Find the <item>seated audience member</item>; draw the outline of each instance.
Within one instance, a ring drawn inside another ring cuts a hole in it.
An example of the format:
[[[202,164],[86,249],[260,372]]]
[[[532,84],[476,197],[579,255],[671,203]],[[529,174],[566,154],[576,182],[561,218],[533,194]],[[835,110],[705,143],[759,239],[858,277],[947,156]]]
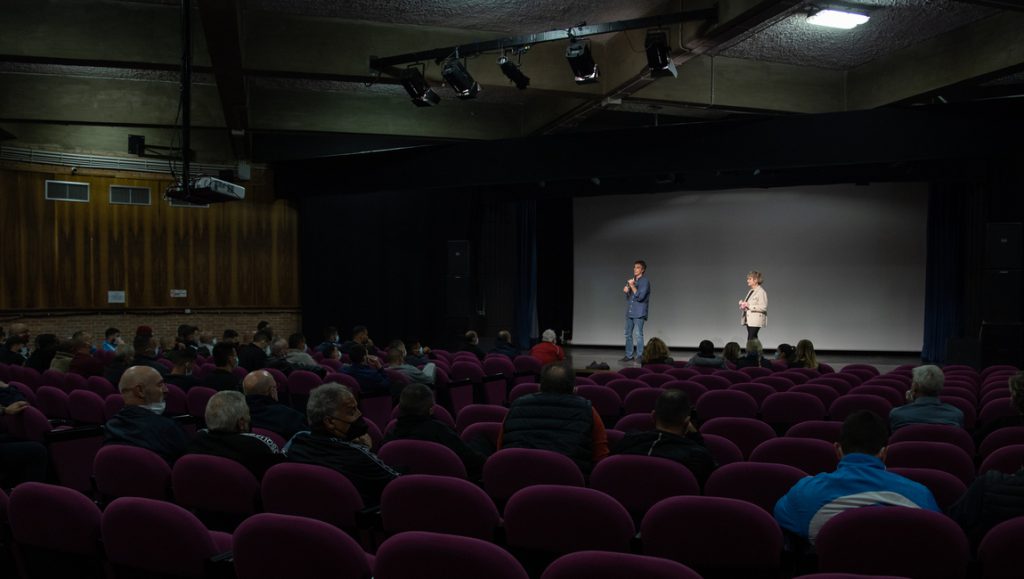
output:
[[[996,430],[1010,426],[1024,426],[1024,372],[1019,372],[1008,379],[1008,384],[1011,402],[1018,414],[1001,417],[990,421],[975,430],[973,436],[977,447],[980,446],[981,442],[990,434]]]
[[[57,352],[59,341],[56,335],[47,333],[37,335],[34,341],[35,345],[24,364],[25,366],[30,367],[41,373],[50,368],[50,365]],[[20,335],[13,332],[14,325],[11,328],[11,336]]]
[[[266,429],[281,435],[284,439],[289,439],[297,433],[309,429],[305,415],[291,407],[278,401],[278,394],[275,378],[265,370],[258,370],[249,373],[243,381],[243,387],[249,407],[252,421],[251,427]]]
[[[844,421],[836,448],[840,459],[836,471],[801,479],[774,506],[774,516],[782,528],[814,543],[821,528],[834,516],[848,509],[863,507],[900,507],[921,508],[936,512],[940,511],[931,492],[923,485],[886,470],[884,463],[888,438],[888,429],[884,419],[869,411],[859,411],[852,414]]]
[[[164,458],[168,463],[172,463],[185,452],[187,442],[185,433],[175,421],[163,415],[166,405],[164,398],[166,390],[162,377],[155,369],[147,366],[133,366],[124,372],[119,384],[119,389],[126,405],[105,424],[106,436],[104,444],[122,444],[147,448]]]
[[[270,343],[272,338],[268,333],[259,331],[254,334],[252,341],[248,344],[239,347],[237,350],[239,361],[239,365],[250,371],[266,368]]]
[[[306,352],[306,340],[303,334],[299,333],[292,333],[288,339],[288,351],[286,356],[286,360],[293,365],[302,366],[316,366],[317,364],[311,355]]]
[[[38,442],[17,440],[7,434],[0,434],[0,488],[9,489],[20,483],[29,481],[46,482],[48,458],[46,446]],[[19,390],[0,381],[0,417],[13,416],[23,412],[29,405]]]
[[[555,343],[556,335],[553,329],[547,329],[542,333],[541,342],[533,346],[530,351],[530,356],[534,357],[543,365],[559,362],[565,359],[565,354],[563,349]]]
[[[414,383],[405,387],[402,392],[399,404],[399,415],[395,428],[387,433],[385,441],[404,439],[411,439],[435,442],[444,445],[456,453],[462,461],[471,480],[479,479],[486,456],[468,446],[451,427],[433,418],[434,394],[428,386]]]
[[[27,347],[31,343],[31,337],[29,329],[27,325],[23,323],[14,323],[9,326],[8,338],[16,336],[20,338],[22,342],[26,345],[26,352],[22,355],[27,358],[30,353]],[[52,336],[54,344],[57,342],[56,337],[52,334],[42,334],[39,336]],[[38,335],[35,342],[37,350],[40,347]]]
[[[65,373],[69,371],[71,361],[73,357],[73,351],[72,353],[73,343],[71,340],[61,340],[56,348],[56,352],[50,363],[50,369],[58,370]]]
[[[735,365],[738,361],[741,355],[741,350],[739,344],[735,342],[727,342],[723,349],[722,356],[728,364],[732,364]]]
[[[107,365],[104,372],[104,377],[111,385],[115,385],[119,384],[121,377],[128,368],[134,365],[134,351],[131,345],[123,344],[118,349],[113,359]]]
[[[152,335],[141,334],[135,337],[133,341],[134,359],[134,364],[153,368],[162,376],[166,375],[168,371],[165,366],[157,361],[158,342],[157,338]]]
[[[407,345],[405,363],[419,367],[431,361],[429,356],[431,349],[422,345],[418,339],[411,339],[403,345]],[[397,340],[393,346],[403,342]]]
[[[221,342],[228,343],[235,345],[237,349],[240,345],[240,338],[239,334],[236,330],[232,329],[225,329],[222,334]],[[212,354],[212,348],[211,351]]]
[[[388,482],[399,476],[398,472],[379,459],[370,449],[371,442],[365,421],[359,409],[354,395],[345,387],[336,383],[327,383],[312,390],[307,407],[307,415],[311,430],[298,433],[289,441],[284,450],[290,461],[324,466],[336,470],[351,481],[367,506],[379,505],[381,493]]]
[[[326,355],[327,348],[332,346],[337,348],[341,346],[341,344],[337,328],[333,326],[328,326],[324,331],[324,341],[319,344],[316,348],[320,353]]]
[[[178,327],[178,331],[175,342],[183,347],[191,349],[204,356],[208,354],[199,350],[200,346],[199,341],[199,327],[187,324],[183,324]],[[168,347],[164,347],[164,350],[167,351]]]
[[[890,426],[893,431],[906,425],[918,423],[947,425],[963,427],[963,412],[955,406],[941,402],[939,398],[944,382],[944,375],[941,369],[933,365],[916,366],[912,371],[912,381],[911,386],[907,393],[908,404],[892,409],[890,416]]]
[[[387,368],[401,373],[407,377],[411,383],[415,383],[429,385],[433,385],[435,381],[436,364],[432,363],[425,364],[422,369],[405,362],[406,354],[404,346],[399,341],[399,347],[392,347],[389,351]]]
[[[651,431],[627,433],[613,450],[613,454],[624,454],[654,456],[673,460],[687,467],[694,475],[702,487],[716,465],[711,453],[704,445],[703,438],[692,422],[691,417],[691,405],[685,392],[674,389],[667,389],[661,394],[652,413],[655,419],[655,430]]]
[[[724,358],[715,354],[715,348],[713,343],[709,340],[702,340],[699,345],[697,353],[688,361],[687,367],[707,367],[721,369],[726,369],[726,362]]]
[[[369,337],[367,327],[362,325],[355,325],[352,330],[352,338],[341,344],[340,348],[343,354],[350,354],[353,347],[357,345],[361,345],[366,349],[368,353],[373,353],[376,349],[372,341]]]
[[[500,330],[496,336],[495,346],[491,351],[491,353],[501,354],[511,359],[513,359],[520,354],[520,350],[513,345],[510,332],[506,330]]]
[[[664,341],[657,337],[652,337],[645,346],[642,358],[642,365],[655,364],[671,364],[675,361],[670,357],[670,353],[668,348]]]
[[[1000,523],[1012,518],[1024,516],[1024,467],[1015,473],[1009,474],[996,470],[991,470],[978,476],[960,499],[948,509],[948,513],[965,531],[972,544],[976,546],[990,529]]]
[[[558,364],[550,364],[543,368],[539,392],[517,398],[511,405],[504,421],[498,440],[497,448],[529,448],[555,451],[568,456],[587,474],[592,468],[593,464],[608,455],[607,435],[603,422],[589,400],[574,394],[574,378],[572,370]]]
[[[204,331],[199,333],[198,338],[198,342],[196,345],[196,353],[201,356],[210,357],[212,354],[213,349],[216,344],[212,332]]]
[[[23,351],[27,350],[27,345],[21,336],[10,336],[0,349],[0,363],[11,365],[23,366],[26,361]]]
[[[205,376],[201,382],[205,386],[219,391],[230,390],[241,391],[241,381],[233,371],[238,365],[238,358],[233,344],[221,343],[216,345],[213,350],[213,358],[216,368]]]
[[[89,349],[89,355],[94,354],[96,350],[93,346],[93,338],[91,333],[83,330],[80,330],[73,333],[71,337],[72,342],[79,340],[86,343]]]
[[[340,362],[342,358],[342,355],[340,350],[337,346],[333,345],[329,345],[322,351],[323,359],[331,359],[336,360]]]
[[[464,351],[472,353],[481,361],[485,358],[486,354],[479,346],[479,337],[477,332],[470,330],[465,333],[463,342],[458,351]]]
[[[794,347],[786,343],[782,343],[777,346],[776,352],[775,361],[785,368],[797,367],[795,366],[796,358],[796,352]]]
[[[102,346],[102,351],[112,352],[116,352],[118,346],[124,343],[121,337],[120,332],[117,328],[111,327],[106,329]]]
[[[755,338],[747,341],[746,350],[745,355],[737,360],[735,364],[737,368],[750,367],[758,367],[772,368],[771,362],[763,357],[763,351],[762,346],[759,340]]]
[[[192,387],[200,385],[200,382],[192,375],[194,368],[197,355],[195,351],[190,349],[183,349],[169,351],[166,357],[172,362],[173,366],[168,374],[164,378],[165,384],[172,384],[187,392]]]
[[[199,454],[219,456],[233,460],[243,465],[259,480],[271,466],[285,461],[285,457],[274,442],[268,437],[250,433],[251,425],[250,412],[243,394],[235,391],[222,391],[211,397],[205,411],[205,420],[207,428],[202,430],[188,443],[187,454]]]
[[[271,342],[274,338],[275,334],[273,329],[268,321],[262,320],[256,326],[256,332],[264,331],[270,338]]]
[[[793,356],[795,360],[788,366],[794,368],[807,368],[817,370],[819,366],[813,344],[810,340],[802,339],[796,345]]]
[[[87,378],[93,376],[102,376],[104,372],[104,367],[102,363],[91,355],[91,345],[82,339],[72,341],[72,352],[73,356],[69,364],[69,372],[75,373]]]
[[[366,348],[358,344],[351,348],[349,353],[351,364],[343,367],[341,372],[353,376],[359,383],[360,389],[363,394],[373,394],[390,393],[392,385],[383,369],[367,364]]]

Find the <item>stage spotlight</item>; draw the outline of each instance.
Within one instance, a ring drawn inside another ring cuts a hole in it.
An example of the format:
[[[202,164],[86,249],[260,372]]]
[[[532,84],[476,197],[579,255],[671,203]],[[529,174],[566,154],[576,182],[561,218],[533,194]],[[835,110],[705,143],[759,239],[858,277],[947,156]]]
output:
[[[435,105],[440,102],[440,98],[429,86],[426,82],[421,71],[415,67],[409,67],[403,71],[401,78],[401,83],[411,98],[413,104],[419,107],[426,107]]]
[[[572,39],[566,51],[566,57],[574,75],[575,82],[580,85],[594,83],[598,82],[599,70],[592,57],[589,44],[583,41]]]
[[[529,84],[530,80],[520,69],[518,66],[505,56],[503,55],[497,61],[501,70],[506,77],[510,80],[521,90],[526,89]]]
[[[480,85],[470,75],[463,62],[456,58],[452,58],[446,61],[442,70],[442,75],[448,85],[456,94],[461,99],[468,99],[475,98],[480,89]]]
[[[650,73],[652,77],[677,77],[678,73],[675,64],[672,60],[670,46],[668,40],[668,34],[664,31],[653,30],[647,32],[645,39],[645,47]]]

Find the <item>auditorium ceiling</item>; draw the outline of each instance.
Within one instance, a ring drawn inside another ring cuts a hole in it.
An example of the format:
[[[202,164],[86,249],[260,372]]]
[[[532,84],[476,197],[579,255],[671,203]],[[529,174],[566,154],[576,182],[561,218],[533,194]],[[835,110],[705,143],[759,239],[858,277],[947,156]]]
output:
[[[200,163],[263,162],[445,142],[502,139],[536,135],[697,122],[760,115],[809,114],[924,104],[1024,97],[1024,6],[1016,0],[727,0],[711,1],[532,0],[192,0],[191,147]],[[181,2],[177,0],[5,0],[0,7],[0,147],[128,156],[129,135],[142,135],[150,152],[177,147],[182,46]],[[442,64],[431,58],[418,58],[427,82],[441,99],[434,107],[415,107],[396,75],[414,61],[395,64],[383,73],[370,67],[370,60],[456,47],[481,90],[473,99],[459,100],[441,77]],[[521,55],[494,47],[475,54],[470,45],[507,39],[510,48],[529,34],[574,30],[654,17],[663,18],[584,38],[601,72],[596,83],[577,85],[565,57],[567,39],[531,43]],[[678,76],[651,78],[644,49],[646,34],[653,29],[664,31]],[[823,28],[808,23],[808,14],[833,6],[868,14],[871,20],[851,30]],[[531,81],[519,91],[496,64],[503,50]]]

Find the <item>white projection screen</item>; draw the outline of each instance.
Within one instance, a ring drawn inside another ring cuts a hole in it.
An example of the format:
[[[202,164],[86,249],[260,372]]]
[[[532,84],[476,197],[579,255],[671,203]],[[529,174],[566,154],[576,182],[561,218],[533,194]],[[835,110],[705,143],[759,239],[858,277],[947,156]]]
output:
[[[768,299],[768,325],[758,335],[766,348],[809,338],[818,350],[918,352],[922,348],[926,249],[927,185],[916,182],[857,186],[852,184],[785,188],[586,197],[574,199],[574,345],[623,345],[625,305],[622,289],[636,259],[646,260],[652,291],[645,340],[658,335],[672,348],[695,348],[701,339],[711,339],[719,349],[727,341],[746,342],[737,302],[747,294],[746,275],[749,270],[762,271]]]

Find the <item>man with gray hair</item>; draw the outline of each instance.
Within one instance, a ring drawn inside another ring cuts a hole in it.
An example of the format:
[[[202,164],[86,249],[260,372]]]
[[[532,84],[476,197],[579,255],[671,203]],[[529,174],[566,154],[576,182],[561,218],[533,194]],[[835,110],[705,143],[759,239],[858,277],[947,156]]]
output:
[[[276,444],[268,437],[251,433],[251,422],[249,409],[244,395],[236,391],[221,391],[210,398],[205,413],[206,429],[202,430],[188,445],[187,453],[219,456],[233,460],[243,465],[258,479],[272,466],[285,460]]]
[[[362,497],[365,505],[370,506],[379,504],[381,494],[386,484],[398,476],[398,472],[379,459],[368,447],[372,444],[368,432],[368,427],[358,407],[355,397],[347,387],[333,382],[319,386],[311,391],[307,407],[307,418],[312,430],[298,433],[286,445],[284,451],[292,462],[320,465],[336,470],[350,480]]]
[[[287,440],[297,433],[309,429],[305,415],[290,406],[279,402],[276,382],[273,376],[265,370],[256,370],[248,374],[244,379],[242,384],[252,418],[252,426],[265,429],[279,434]]]
[[[545,365],[560,362],[565,359],[565,354],[563,349],[555,343],[557,338],[553,329],[547,329],[542,333],[541,342],[533,346],[529,353],[533,357],[537,359],[542,365]]]
[[[908,404],[892,410],[890,414],[890,428],[894,431],[904,426],[917,423],[947,425],[962,427],[964,423],[963,412],[955,406],[941,402],[939,398],[944,382],[944,375],[941,369],[933,365],[923,365],[913,369],[911,386],[907,393]]]

